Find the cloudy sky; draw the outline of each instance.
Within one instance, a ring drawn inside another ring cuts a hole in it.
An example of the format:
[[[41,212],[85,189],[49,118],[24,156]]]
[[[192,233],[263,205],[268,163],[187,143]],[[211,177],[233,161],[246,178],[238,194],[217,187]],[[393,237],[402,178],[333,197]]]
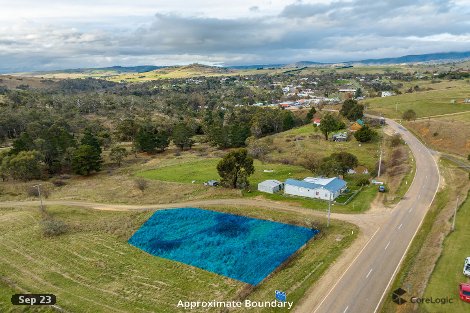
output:
[[[0,0],[0,72],[9,72],[120,65],[164,65],[187,64],[196,62],[217,65],[288,63],[303,60],[333,62],[371,58],[394,57],[409,54],[470,50],[470,0],[304,0],[300,1],[262,0],[241,0],[233,1],[215,0],[193,1],[179,0]]]

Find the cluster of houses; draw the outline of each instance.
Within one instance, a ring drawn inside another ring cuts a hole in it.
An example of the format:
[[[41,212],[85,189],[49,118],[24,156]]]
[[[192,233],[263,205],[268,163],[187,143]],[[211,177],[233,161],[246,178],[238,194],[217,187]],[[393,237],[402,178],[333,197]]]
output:
[[[258,183],[258,191],[269,193],[277,193],[283,191],[285,195],[299,196],[316,199],[329,200],[334,200],[347,189],[347,182],[337,177],[330,178],[318,177],[308,177],[303,180],[287,179],[284,183],[277,180],[268,180]]]

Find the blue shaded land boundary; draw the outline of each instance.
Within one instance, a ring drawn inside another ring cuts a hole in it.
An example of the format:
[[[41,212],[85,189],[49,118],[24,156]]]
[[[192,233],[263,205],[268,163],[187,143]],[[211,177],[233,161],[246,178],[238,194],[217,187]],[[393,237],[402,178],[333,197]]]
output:
[[[182,208],[157,211],[139,228],[129,240],[130,244],[153,255],[187,264],[250,284],[257,285],[274,270],[319,232],[318,230],[281,223],[194,208]]]

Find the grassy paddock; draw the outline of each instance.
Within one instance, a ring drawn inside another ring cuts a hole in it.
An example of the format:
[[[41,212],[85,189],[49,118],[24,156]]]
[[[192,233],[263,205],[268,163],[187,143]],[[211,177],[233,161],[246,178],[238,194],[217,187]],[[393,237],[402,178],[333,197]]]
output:
[[[176,164],[138,173],[137,175],[145,178],[171,182],[188,183],[194,182],[199,184],[212,179],[219,180],[220,178],[217,172],[217,163],[221,160],[218,158],[208,158],[195,161]],[[256,159],[254,163],[255,169],[255,173],[250,178],[250,183],[254,186],[260,182],[269,179],[273,179],[284,180],[291,177],[304,178],[312,174],[311,172],[299,166],[279,164],[262,163]],[[264,172],[264,170],[272,170],[275,172]]]
[[[465,158],[470,154],[470,111],[456,115],[436,117],[434,118],[417,120],[412,122],[406,122],[404,125],[429,146],[434,149],[444,152],[459,155]]]
[[[464,99],[470,96],[468,91],[470,87],[468,82],[463,80],[459,81],[445,81],[434,84],[430,84],[426,86],[434,90],[423,91],[382,98],[374,98],[365,100],[363,104],[367,104],[370,113],[383,113],[385,116],[393,118],[401,118],[403,113],[408,109],[412,109],[416,112],[418,117],[422,117],[466,111],[470,111],[470,104],[463,103]]]
[[[151,215],[153,211],[127,212],[113,212],[55,206],[47,208],[52,216],[67,223],[69,230],[66,234],[51,238],[42,236],[40,223],[41,213],[32,209],[0,209],[0,227],[2,231],[2,239],[0,243],[0,305],[2,312],[12,310],[8,300],[14,290],[54,293],[58,298],[58,305],[71,312],[120,312],[153,311],[156,307],[163,312],[178,312],[176,305],[180,299],[184,301],[206,300],[231,300],[245,298],[270,301],[274,300],[274,290],[281,287],[288,292],[289,301],[297,302],[308,288],[314,283],[341,252],[345,248],[349,246],[357,234],[357,227],[335,220],[327,231],[324,227],[324,220],[308,216],[254,208],[208,208],[214,210],[306,226],[315,226],[323,232],[292,258],[292,260],[253,290],[243,283],[179,263],[152,256],[127,244],[127,239]],[[207,312],[201,309],[194,312]]]

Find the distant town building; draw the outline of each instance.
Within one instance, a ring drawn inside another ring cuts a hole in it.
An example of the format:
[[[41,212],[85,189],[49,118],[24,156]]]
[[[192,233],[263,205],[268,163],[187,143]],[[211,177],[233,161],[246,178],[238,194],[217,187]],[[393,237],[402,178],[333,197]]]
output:
[[[387,97],[392,96],[395,94],[391,91],[382,91],[381,93],[381,97]]]

